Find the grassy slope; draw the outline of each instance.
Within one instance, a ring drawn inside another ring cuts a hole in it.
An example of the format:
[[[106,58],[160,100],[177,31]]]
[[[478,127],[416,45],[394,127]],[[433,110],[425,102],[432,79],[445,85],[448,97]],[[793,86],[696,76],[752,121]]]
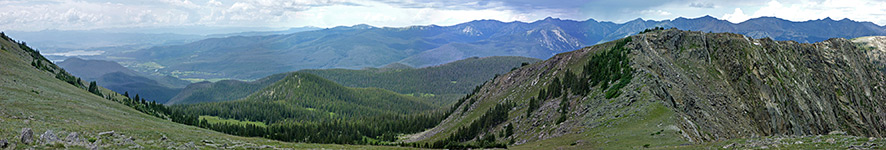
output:
[[[248,138],[232,136],[209,130],[179,124],[146,115],[128,107],[92,94],[86,91],[54,78],[51,74],[36,69],[28,64],[27,56],[22,57],[15,53],[17,45],[13,46],[10,41],[0,41],[4,49],[0,51],[0,76],[0,119],[0,139],[15,139],[23,128],[33,128],[36,137],[47,130],[73,132],[77,132],[86,137],[94,137],[100,132],[111,131],[133,137],[137,143],[148,148],[164,148],[168,146],[175,146],[190,142],[202,147],[203,143],[198,141],[204,140],[223,141],[222,143],[242,142],[281,147],[300,148],[369,148],[388,149],[394,147],[372,147],[341,145],[290,143],[280,142],[257,138]],[[170,143],[162,143],[157,141],[164,135],[169,138]],[[102,93],[113,93],[106,89],[102,89]],[[110,147],[124,148],[130,145]],[[18,145],[20,149],[24,145]]]

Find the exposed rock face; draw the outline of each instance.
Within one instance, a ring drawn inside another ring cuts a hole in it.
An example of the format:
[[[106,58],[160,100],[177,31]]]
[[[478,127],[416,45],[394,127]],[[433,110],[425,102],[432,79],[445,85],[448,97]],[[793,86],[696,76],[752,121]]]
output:
[[[869,37],[861,37],[851,40],[854,42],[860,44],[862,50],[864,50],[865,54],[868,55],[869,60],[873,62],[874,65],[886,74],[886,36],[871,36]]]
[[[689,135],[693,139],[700,141],[719,140],[729,138],[774,135],[805,135],[826,134],[832,131],[844,131],[852,135],[883,137],[886,133],[886,94],[886,80],[881,72],[876,71],[865,53],[851,41],[844,39],[833,39],[811,44],[802,44],[791,41],[775,41],[768,39],[750,39],[740,34],[690,32],[674,30],[668,30],[634,36],[635,42],[628,44],[634,48],[633,67],[638,69],[638,73],[651,75],[655,82],[643,83],[655,88],[651,91],[659,100],[666,101],[680,116],[687,118],[682,125],[682,129],[700,131]]]
[[[22,143],[27,145],[33,143],[33,131],[29,128],[23,128],[21,133],[19,137],[20,137],[21,144]]]
[[[73,144],[80,144],[84,142],[84,141],[77,132],[72,132],[67,136],[65,138],[65,142]]]
[[[47,130],[40,136],[41,142],[46,143],[52,143],[58,141],[58,136],[55,135],[52,130]]]
[[[590,90],[598,92],[587,95],[572,95],[566,101],[570,107],[567,120],[561,124],[555,124],[561,100],[544,100],[536,110],[527,115],[528,99],[537,95],[535,91],[548,86],[553,77],[561,77],[569,69],[574,72],[600,51],[609,50],[616,42],[605,43],[558,55],[539,63],[520,68],[496,78],[484,86],[470,98],[478,102],[467,102],[457,107],[456,111],[436,127],[413,137],[412,141],[424,140],[437,134],[462,128],[456,125],[473,122],[471,115],[484,112],[482,105],[511,102],[515,102],[518,106],[509,113],[525,115],[510,115],[508,122],[497,125],[496,130],[507,124],[515,127],[515,134],[506,140],[513,140],[515,145],[573,134],[585,133],[590,127],[606,130],[612,126],[605,120],[616,120],[626,115],[649,111],[651,101],[668,108],[666,117],[674,122],[672,130],[688,141],[695,142],[716,141],[734,138],[780,135],[820,135],[843,132],[848,135],[882,137],[886,135],[886,74],[877,70],[876,58],[872,58],[871,50],[845,39],[831,39],[817,43],[799,43],[791,41],[774,41],[770,39],[752,39],[739,34],[693,32],[670,29],[635,35],[623,47],[629,50],[629,66],[634,69],[633,78],[621,91],[621,95],[611,99],[601,97],[599,85]]]

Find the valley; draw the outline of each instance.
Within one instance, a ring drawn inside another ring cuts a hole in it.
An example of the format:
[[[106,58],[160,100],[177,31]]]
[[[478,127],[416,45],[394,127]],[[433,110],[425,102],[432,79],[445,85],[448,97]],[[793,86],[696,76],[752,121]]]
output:
[[[88,57],[48,57],[38,49],[3,33],[0,45],[0,149],[770,149],[886,149],[886,27],[863,21],[823,19],[804,21],[793,21],[772,17],[759,17],[736,23],[707,16],[659,21],[636,19],[620,23],[590,19],[581,21],[548,17],[532,22],[487,20],[477,20],[449,25],[416,25],[405,27],[378,27],[366,24],[325,28],[307,27],[278,31],[256,31],[206,35],[109,33],[95,36],[119,36],[107,41],[147,38],[151,39],[127,43],[141,48]],[[53,31],[42,31],[29,34],[49,34]],[[165,37],[169,40],[155,39],[151,36]]]

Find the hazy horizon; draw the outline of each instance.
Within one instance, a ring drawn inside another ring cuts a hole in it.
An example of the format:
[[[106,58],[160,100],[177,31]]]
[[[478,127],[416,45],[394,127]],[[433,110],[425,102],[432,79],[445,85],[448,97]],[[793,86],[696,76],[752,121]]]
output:
[[[476,1],[461,0],[441,2],[426,0],[337,0],[311,1],[253,0],[238,1],[220,0],[175,0],[151,1],[59,0],[24,1],[2,0],[0,8],[10,11],[0,13],[0,30],[29,32],[48,30],[78,31],[101,30],[121,32],[168,33],[195,32],[187,34],[212,34],[251,31],[269,31],[303,27],[327,28],[363,24],[379,27],[402,27],[428,25],[448,26],[471,21],[488,19],[506,22],[518,21],[531,22],[549,17],[581,21],[589,19],[621,23],[640,18],[647,20],[672,20],[679,17],[696,18],[707,15],[734,23],[742,22],[752,18],[767,16],[793,21],[804,21],[828,18],[839,20],[845,18],[857,21],[871,22],[881,26],[886,25],[886,18],[881,17],[886,10],[886,1],[866,0],[843,1],[773,0],[727,1],[655,1],[651,2],[632,0],[610,1],[583,1],[575,0],[551,2],[543,1],[511,0]]]

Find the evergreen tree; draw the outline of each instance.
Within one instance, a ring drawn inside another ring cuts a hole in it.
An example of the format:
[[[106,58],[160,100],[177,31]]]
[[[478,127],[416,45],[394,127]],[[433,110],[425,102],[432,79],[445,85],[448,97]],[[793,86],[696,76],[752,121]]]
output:
[[[98,89],[98,87],[95,81],[91,81],[87,89],[88,91],[89,92],[99,96],[103,96],[102,95]]]

